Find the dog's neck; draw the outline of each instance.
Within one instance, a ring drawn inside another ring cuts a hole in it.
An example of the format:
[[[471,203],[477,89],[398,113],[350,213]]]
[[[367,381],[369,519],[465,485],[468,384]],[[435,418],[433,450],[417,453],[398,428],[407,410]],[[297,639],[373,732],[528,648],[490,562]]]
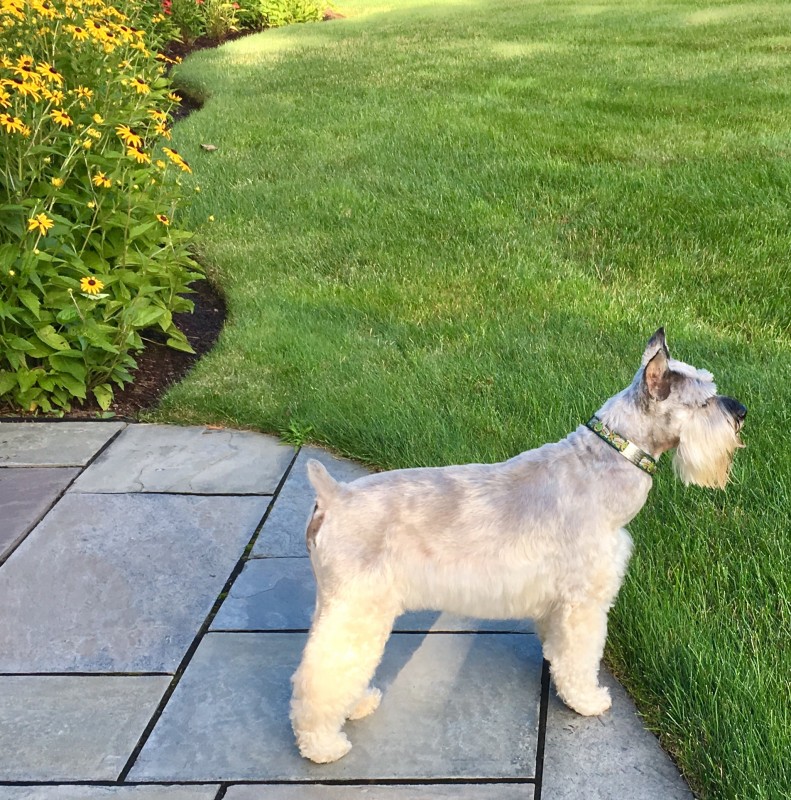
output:
[[[648,453],[631,441],[603,423],[599,417],[594,415],[585,425],[589,429],[626,459],[652,477],[657,469],[656,460]]]

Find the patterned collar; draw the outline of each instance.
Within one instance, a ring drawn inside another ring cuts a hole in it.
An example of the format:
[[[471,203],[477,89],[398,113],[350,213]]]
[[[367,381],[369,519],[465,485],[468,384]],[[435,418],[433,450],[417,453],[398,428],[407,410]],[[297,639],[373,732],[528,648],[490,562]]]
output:
[[[630,462],[653,477],[657,470],[656,460],[627,439],[609,428],[597,417],[593,416],[586,424],[589,429],[615,449]]]

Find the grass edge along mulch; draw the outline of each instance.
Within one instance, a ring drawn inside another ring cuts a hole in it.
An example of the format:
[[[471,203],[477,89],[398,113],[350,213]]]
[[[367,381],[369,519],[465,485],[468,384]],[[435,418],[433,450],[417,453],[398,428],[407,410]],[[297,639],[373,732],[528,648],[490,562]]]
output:
[[[791,475],[778,443],[787,439],[791,365],[787,308],[791,307],[789,197],[787,57],[791,27],[781,5],[625,2],[614,9],[510,1],[378,7],[357,0],[341,9],[349,19],[253,36],[187,59],[176,75],[208,103],[174,130],[174,144],[188,158],[201,187],[190,212],[230,311],[219,345],[165,399],[153,418],[163,421],[216,423],[284,433],[294,441],[312,440],[381,467],[497,460],[565,435],[631,378],[648,335],[664,323],[673,355],[714,372],[722,392],[739,397],[751,410],[731,486],[723,494],[681,486],[664,460],[647,506],[630,526],[636,554],[613,614],[608,659],[701,797],[788,797],[790,733],[791,574],[785,542],[791,525]]]

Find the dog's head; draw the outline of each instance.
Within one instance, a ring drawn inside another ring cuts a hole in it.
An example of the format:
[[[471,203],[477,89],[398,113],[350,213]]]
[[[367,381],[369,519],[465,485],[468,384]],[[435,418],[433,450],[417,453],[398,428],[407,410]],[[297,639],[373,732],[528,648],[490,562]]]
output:
[[[650,439],[658,453],[675,448],[673,463],[675,471],[684,482],[711,488],[724,488],[728,481],[734,453],[742,444],[739,435],[747,413],[746,406],[733,398],[718,394],[712,374],[671,358],[663,331],[661,327],[650,340],[643,355],[642,364],[631,387],[640,406],[646,426],[650,429]]]

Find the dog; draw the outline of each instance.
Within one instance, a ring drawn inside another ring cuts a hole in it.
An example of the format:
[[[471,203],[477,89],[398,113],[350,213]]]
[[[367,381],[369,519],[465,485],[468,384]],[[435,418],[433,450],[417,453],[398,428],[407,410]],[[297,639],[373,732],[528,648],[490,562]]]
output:
[[[529,450],[501,463],[397,470],[366,476],[347,484],[336,482],[317,460],[306,465],[317,501],[305,535],[317,586],[317,604],[301,662],[293,677],[290,716],[300,755],[318,763],[334,762],[352,748],[342,729],[346,719],[360,719],[377,709],[382,694],[370,684],[397,616],[408,610],[446,611],[479,618],[533,618],[559,698],[581,715],[602,715],[611,705],[610,693],[597,682],[606,637],[607,616],[623,580],[633,543],[625,527],[646,503],[658,457],[674,448],[674,469],[684,483],[720,489],[726,485],[747,409],[734,398],[718,395],[712,374],[671,358],[662,327],[650,339],[631,385],[605,402],[592,419],[560,441]]]

